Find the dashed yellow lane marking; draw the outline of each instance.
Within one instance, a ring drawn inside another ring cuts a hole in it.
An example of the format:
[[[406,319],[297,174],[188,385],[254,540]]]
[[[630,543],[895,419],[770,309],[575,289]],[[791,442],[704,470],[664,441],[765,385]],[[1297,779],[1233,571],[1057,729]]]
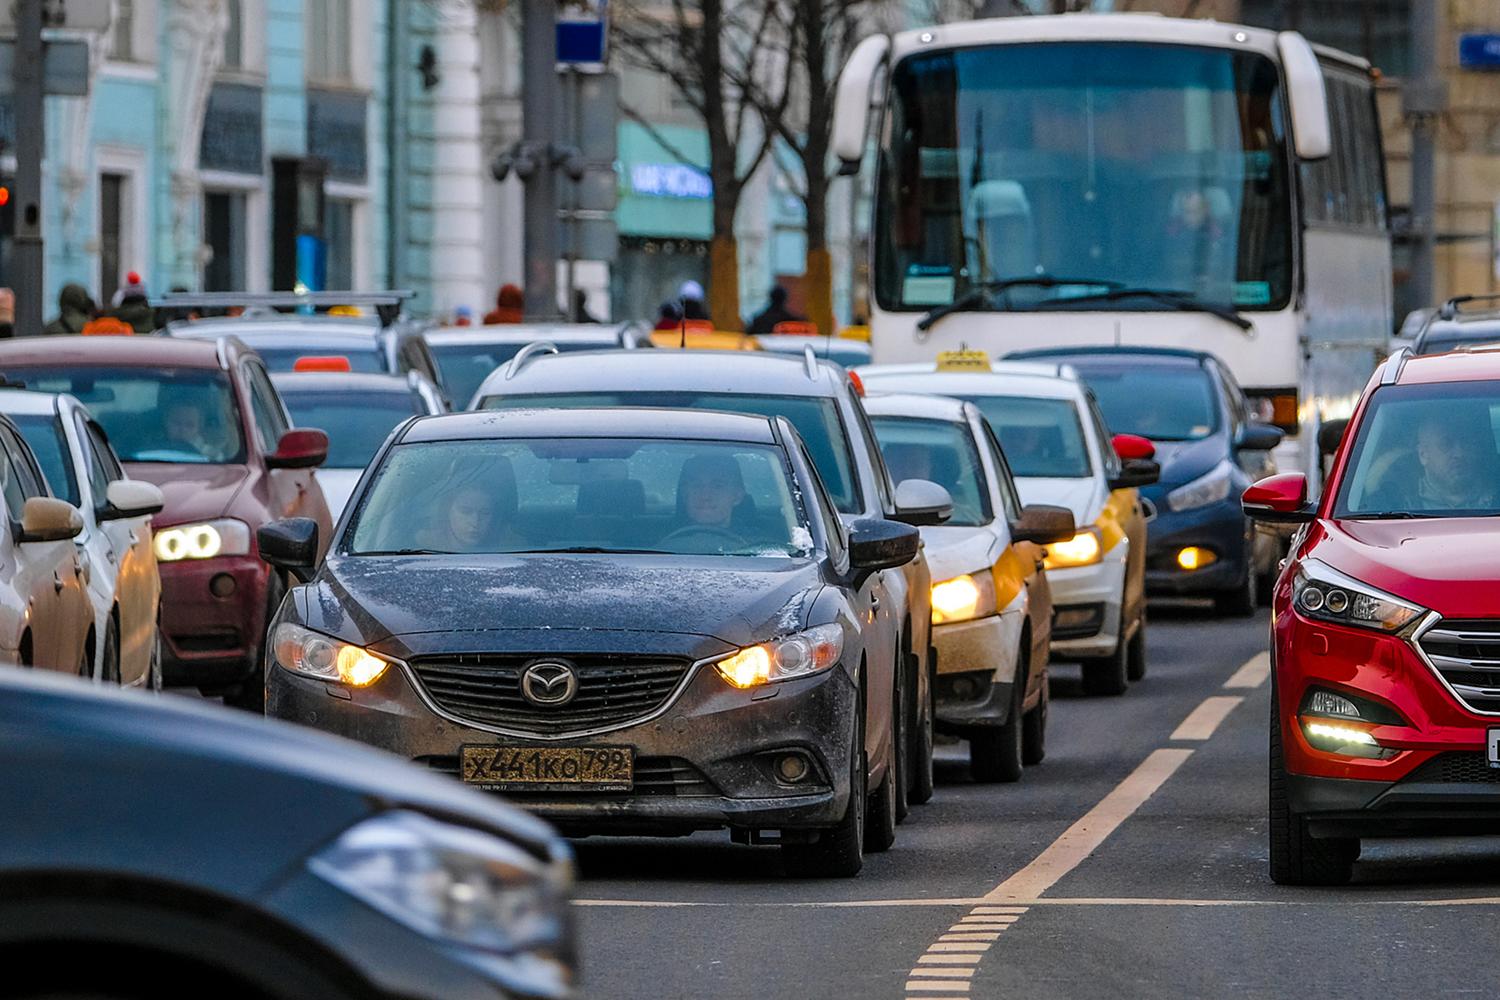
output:
[[[1205,699],[1177,728],[1169,737],[1174,741],[1204,741],[1210,738],[1228,715],[1244,700],[1243,696],[1212,696]]]
[[[1270,673],[1270,660],[1268,652],[1261,652],[1250,658],[1223,686],[1227,689],[1255,689],[1266,681]]]

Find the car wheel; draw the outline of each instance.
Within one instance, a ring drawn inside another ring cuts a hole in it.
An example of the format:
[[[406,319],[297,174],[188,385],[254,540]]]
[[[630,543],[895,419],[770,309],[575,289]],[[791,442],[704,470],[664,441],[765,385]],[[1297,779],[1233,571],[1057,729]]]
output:
[[[1022,731],[1022,763],[1026,766],[1033,766],[1041,763],[1046,757],[1046,730],[1048,719],[1050,697],[1049,684],[1045,678],[1041,686],[1040,700],[1034,708],[1024,716]]]
[[[1270,719],[1270,757],[1268,821],[1270,876],[1278,885],[1344,885],[1351,880],[1353,862],[1359,856],[1360,843],[1357,838],[1314,838],[1309,834],[1305,817],[1291,810],[1288,798],[1276,693],[1273,686]]]
[[[1127,648],[1127,679],[1132,682],[1143,680],[1147,672],[1146,629],[1146,623],[1143,615]]]
[[[788,843],[780,846],[784,868],[789,876],[801,878],[852,877],[859,873],[863,865],[865,817],[867,801],[867,764],[864,749],[863,703],[858,706],[859,717],[851,757],[850,794],[845,813],[835,826],[821,830],[817,840],[811,843]]]
[[[1091,695],[1114,696],[1122,695],[1128,687],[1129,673],[1129,646],[1121,636],[1113,653],[1105,657],[1084,660],[1082,664],[1082,678],[1084,691]]]
[[[148,688],[151,692],[159,694],[164,689],[162,639],[159,628],[155,635],[150,656],[148,679]]]
[[[935,652],[929,649],[927,676],[928,682],[921,700],[917,730],[914,735],[915,752],[910,785],[909,802],[920,805],[929,802],[934,794],[935,781],[934,768],[934,735],[935,715],[934,696],[935,674]],[[914,669],[921,669],[921,664],[914,661]]]
[[[972,778],[978,783],[1011,783],[1020,779],[1023,770],[1024,676],[1018,671],[1017,678],[1012,687],[1012,706],[1005,724],[999,727],[970,730],[970,770]]]
[[[903,654],[898,659],[893,692],[893,718],[895,725],[892,759],[893,780],[891,784],[895,800],[893,813],[896,824],[904,821],[910,811],[908,794],[913,754],[912,740],[916,727],[913,715],[916,701],[913,682],[910,678],[911,671],[905,668],[909,659]]]
[[[121,682],[121,671],[118,628],[112,615],[106,627],[101,666],[101,680],[105,683],[118,686]]]
[[[81,661],[78,668],[78,673],[81,678],[90,679],[95,679],[94,661],[92,653],[93,642],[92,635],[84,642],[81,657]]]
[[[265,644],[268,637],[263,636],[261,648],[257,651],[251,673],[237,688],[225,695],[225,704],[263,715],[265,707]],[[268,628],[286,592],[286,581],[280,572],[273,572],[268,580],[266,608],[262,625]]]
[[[1253,545],[1246,548],[1244,577],[1233,589],[1214,595],[1216,614],[1227,617],[1250,617],[1256,610],[1259,586],[1254,568]]]
[[[895,843],[897,822],[896,813],[897,799],[896,788],[900,778],[894,767],[896,754],[892,753],[892,765],[887,767],[886,774],[879,788],[870,794],[866,812],[863,848],[868,853],[884,853]]]

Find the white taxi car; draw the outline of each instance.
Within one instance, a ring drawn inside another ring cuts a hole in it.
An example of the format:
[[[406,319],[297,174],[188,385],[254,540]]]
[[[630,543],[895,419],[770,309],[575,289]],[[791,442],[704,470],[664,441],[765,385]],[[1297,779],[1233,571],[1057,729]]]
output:
[[[1052,658],[1082,663],[1084,688],[1091,694],[1120,694],[1145,674],[1145,564],[1146,516],[1136,488],[1155,482],[1160,470],[1149,460],[1154,450],[1148,441],[1125,434],[1112,438],[1088,388],[1068,366],[1015,362],[993,363],[980,351],[946,353],[931,363],[863,367],[856,370],[870,393],[906,392],[947,396],[975,403],[998,437],[1025,504],[1054,504],[1072,510],[1078,529],[1071,540],[1047,546],[1046,567],[1053,597]]]
[[[152,516],[163,508],[163,495],[156,485],[127,478],[101,427],[78,400],[67,395],[4,389],[0,391],[0,409],[16,426],[39,466],[53,495],[74,506],[82,516],[82,530],[75,536],[76,576],[87,594],[92,611],[92,675],[101,681],[156,689],[162,687],[158,624],[161,588],[151,526]]]
[[[939,396],[869,394],[864,402],[887,466],[898,481],[917,477],[943,485],[953,498],[953,514],[945,524],[920,528],[932,576],[932,642],[937,654],[934,694],[936,728],[969,740],[971,775],[979,782],[1017,781],[1024,766],[1040,763],[1045,754],[1052,603],[1043,566],[1044,545],[1074,537],[1073,513],[1061,507],[1024,507],[1001,448],[975,405]]]

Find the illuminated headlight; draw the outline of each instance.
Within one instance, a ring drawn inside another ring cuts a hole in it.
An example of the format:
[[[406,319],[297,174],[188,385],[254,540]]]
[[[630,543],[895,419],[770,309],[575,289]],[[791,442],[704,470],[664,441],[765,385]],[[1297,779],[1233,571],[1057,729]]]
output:
[[[284,623],[277,626],[273,634],[273,647],[276,660],[284,668],[303,675],[356,687],[367,687],[380,678],[394,661],[370,652],[362,647],[350,644],[296,625]]]
[[[355,825],[307,863],[314,874],[401,924],[429,938],[501,954],[537,952],[565,955],[569,949],[567,899],[572,876],[568,862],[547,864],[514,845],[482,831],[456,826],[410,811],[389,811]]]
[[[770,642],[742,649],[714,665],[724,679],[737,688],[746,689],[769,683],[807,676],[823,671],[837,664],[842,653],[844,641],[843,627],[837,623],[817,627]]]
[[[1048,570],[1091,565],[1101,561],[1103,552],[1100,533],[1097,528],[1090,527],[1076,533],[1071,539],[1063,542],[1047,544],[1045,566]]]
[[[988,616],[996,613],[996,598],[993,577],[987,570],[950,579],[933,585],[931,591],[932,623],[937,624],[965,621]]]
[[[1185,511],[1200,508],[1226,499],[1230,495],[1233,466],[1226,458],[1206,474],[1174,490],[1167,495],[1167,506],[1174,511]]]
[[[250,550],[250,529],[244,522],[233,519],[221,519],[208,522],[185,524],[157,530],[154,536],[154,551],[159,562],[205,559],[230,555],[246,555]]]
[[[1301,724],[1304,735],[1310,745],[1317,749],[1346,756],[1374,759],[1388,759],[1395,756],[1399,751],[1380,746],[1371,733],[1360,727],[1346,723],[1303,718]]]
[[[1370,628],[1389,633],[1400,631],[1425,613],[1425,609],[1348,577],[1317,560],[1309,560],[1301,565],[1293,586],[1294,604],[1299,612],[1309,618],[1336,624]]]

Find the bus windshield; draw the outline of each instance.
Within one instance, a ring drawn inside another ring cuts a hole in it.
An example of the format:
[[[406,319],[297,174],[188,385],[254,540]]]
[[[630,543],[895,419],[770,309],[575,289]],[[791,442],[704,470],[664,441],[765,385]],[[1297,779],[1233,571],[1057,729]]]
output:
[[[875,264],[877,301],[886,310],[927,311],[965,299],[966,309],[1163,309],[1162,299],[1148,295],[1109,296],[1123,290],[1164,291],[1239,310],[1279,309],[1288,303],[1292,281],[1291,217],[1285,123],[1276,67],[1268,57],[1248,52],[1167,44],[1086,42],[994,45],[914,55],[895,66],[881,155]]]

